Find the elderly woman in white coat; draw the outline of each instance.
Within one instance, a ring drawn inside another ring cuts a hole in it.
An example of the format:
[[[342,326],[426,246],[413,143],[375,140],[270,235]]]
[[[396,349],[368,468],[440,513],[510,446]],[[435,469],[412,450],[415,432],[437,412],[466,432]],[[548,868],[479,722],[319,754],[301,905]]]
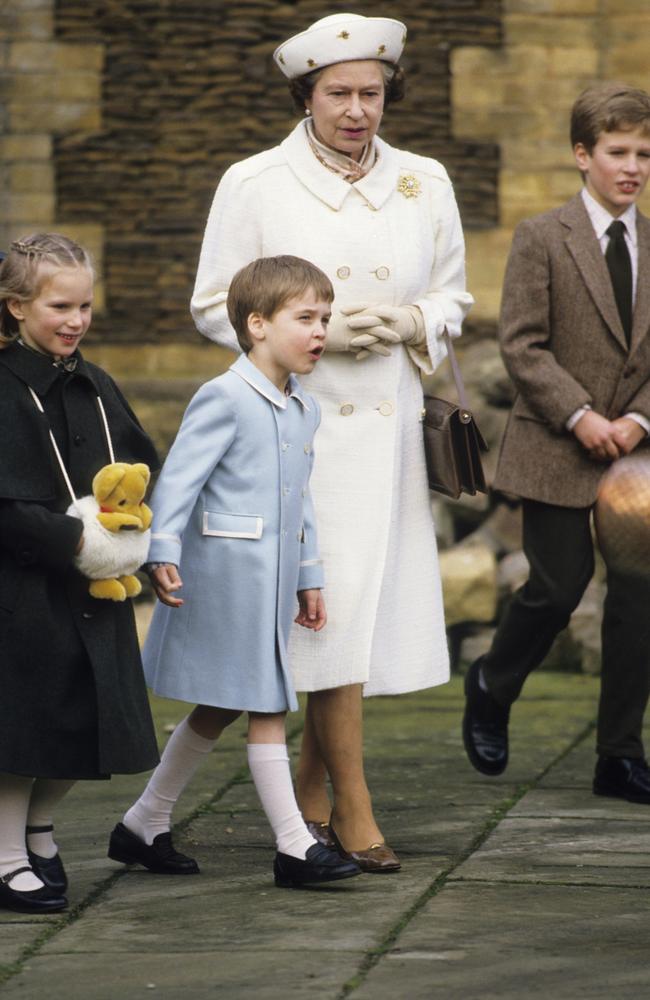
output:
[[[439,570],[421,440],[422,372],[431,373],[444,357],[443,330],[456,337],[472,300],[465,290],[463,235],[452,187],[444,167],[434,160],[395,149],[376,136],[385,105],[401,97],[403,73],[397,64],[407,32],[403,24],[391,19],[339,14],[322,19],[278,47],[274,57],[305,117],[280,145],[230,166],[218,186],[206,228],[191,309],[199,332],[220,344],[237,349],[225,305],[230,278],[244,263],[261,255],[291,253],[310,259],[329,275],[335,286],[335,302],[323,359],[304,383],[320,403],[322,416],[312,488],[327,583],[329,627],[322,633],[292,636],[291,659],[296,689],[309,692],[297,786],[298,800],[311,830],[371,872],[395,871],[401,866],[377,827],[364,775],[362,743],[362,695],[397,694],[444,683],[449,673]],[[326,775],[332,783],[333,805],[326,791]]]

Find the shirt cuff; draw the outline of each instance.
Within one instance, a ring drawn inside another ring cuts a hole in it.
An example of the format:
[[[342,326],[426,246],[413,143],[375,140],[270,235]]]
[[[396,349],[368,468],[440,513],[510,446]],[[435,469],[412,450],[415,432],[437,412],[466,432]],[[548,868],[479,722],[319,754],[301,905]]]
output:
[[[628,412],[624,416],[635,421],[645,430],[646,434],[650,434],[650,421],[646,417],[639,413],[635,412]]]
[[[586,404],[575,411],[574,411],[568,419],[565,424],[567,431],[571,432],[584,414],[592,409],[589,404]]]

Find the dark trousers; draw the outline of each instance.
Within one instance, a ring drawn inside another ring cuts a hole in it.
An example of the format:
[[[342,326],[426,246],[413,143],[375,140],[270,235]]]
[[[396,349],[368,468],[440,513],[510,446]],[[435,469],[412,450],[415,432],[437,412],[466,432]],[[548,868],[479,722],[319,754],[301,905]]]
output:
[[[514,595],[499,625],[483,667],[484,677],[490,691],[501,704],[510,704],[516,700],[529,673],[542,662],[558,633],[566,627],[593,573],[594,559],[589,508],[563,508],[524,499],[523,504],[523,547],[530,565],[530,578]],[[609,571],[602,627],[602,664],[596,752],[605,756],[640,757],[644,755],[641,732],[650,689],[650,578],[627,577]]]

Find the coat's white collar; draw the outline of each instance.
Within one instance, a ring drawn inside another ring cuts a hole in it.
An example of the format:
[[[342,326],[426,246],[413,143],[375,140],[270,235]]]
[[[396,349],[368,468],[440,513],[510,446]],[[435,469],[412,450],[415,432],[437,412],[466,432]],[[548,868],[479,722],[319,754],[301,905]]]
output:
[[[308,412],[310,408],[304,396],[302,388],[294,375],[290,374],[288,384],[288,392],[284,393],[275,386],[249,359],[246,354],[242,354],[233,364],[230,369],[240,377],[259,393],[280,409],[287,409],[287,398],[295,398]]]
[[[399,176],[399,166],[393,149],[381,139],[375,138],[378,154],[378,158],[369,173],[352,185],[322,165],[314,155],[309,145],[305,122],[301,121],[281,144],[281,148],[291,169],[298,179],[317,197],[336,211],[340,210],[346,198],[353,190],[357,190],[374,209],[379,209],[396,188]]]

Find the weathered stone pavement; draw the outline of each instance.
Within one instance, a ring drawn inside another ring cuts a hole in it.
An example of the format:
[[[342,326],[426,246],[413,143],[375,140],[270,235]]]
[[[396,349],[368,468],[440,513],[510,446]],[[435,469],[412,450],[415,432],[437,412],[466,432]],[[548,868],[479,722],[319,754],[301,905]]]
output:
[[[510,1000],[551,995],[555,1000],[644,998],[650,994],[648,890],[650,886],[650,808],[592,796],[590,785],[594,760],[592,723],[598,683],[588,676],[538,675],[531,678],[512,716],[512,764],[505,775],[494,780],[477,775],[466,761],[461,742],[462,685],[458,677],[448,686],[417,695],[368,701],[366,735],[369,778],[383,831],[404,862],[398,875],[368,876],[309,891],[276,890],[271,877],[273,847],[246,770],[243,721],[227,734],[178,804],[176,842],[201,863],[201,876],[170,878],[116,865],[105,857],[108,832],[143,785],[142,775],[76,786],[61,811],[56,835],[71,878],[70,912],[57,917],[33,918],[0,911],[0,996],[47,1000],[133,1000],[137,998],[294,1000],[457,1000]],[[184,705],[155,701],[161,744],[165,726],[184,717]]]

